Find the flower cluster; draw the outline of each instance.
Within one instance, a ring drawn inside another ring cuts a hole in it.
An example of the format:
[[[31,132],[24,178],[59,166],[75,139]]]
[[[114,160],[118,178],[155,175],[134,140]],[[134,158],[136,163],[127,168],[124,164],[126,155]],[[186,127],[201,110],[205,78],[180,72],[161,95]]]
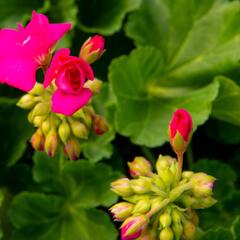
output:
[[[49,156],[53,156],[60,146],[63,145],[66,155],[71,159],[75,159],[79,157],[80,151],[80,143],[81,139],[87,139],[90,131],[94,129],[97,134],[102,134],[106,132],[108,128],[105,120],[97,114],[91,104],[91,100],[92,96],[100,91],[102,82],[94,77],[94,74],[90,64],[96,61],[104,53],[104,41],[103,37],[97,35],[87,40],[80,49],[79,56],[71,56],[68,48],[59,49],[51,59],[54,45],[71,27],[71,23],[62,23],[50,24],[46,16],[33,11],[32,18],[26,27],[19,25],[18,30],[12,29],[2,29],[0,32],[0,82],[28,92],[19,101],[17,105],[21,108],[31,110],[28,116],[29,121],[34,124],[37,129],[32,137],[31,142],[34,149],[47,152]],[[45,75],[44,77],[43,84],[36,82],[36,70],[41,67]]]
[[[149,161],[143,157],[136,157],[133,161],[128,163],[130,176],[134,179],[124,178],[119,179],[111,183],[112,190],[122,198],[121,202],[114,205],[110,210],[115,220],[123,222],[121,226],[121,240],[153,240],[157,239],[164,240],[182,239],[189,240],[193,240],[198,222],[198,217],[195,210],[211,207],[217,201],[212,197],[215,178],[202,172],[196,173],[189,171],[181,172],[181,164],[175,159],[169,156],[159,156],[155,166],[156,173]],[[171,132],[170,137],[171,141],[178,134],[178,141],[173,141],[173,148],[178,156],[182,156],[190,139],[190,135],[192,130],[192,122],[190,114],[186,111],[181,109],[175,112],[169,127]]]

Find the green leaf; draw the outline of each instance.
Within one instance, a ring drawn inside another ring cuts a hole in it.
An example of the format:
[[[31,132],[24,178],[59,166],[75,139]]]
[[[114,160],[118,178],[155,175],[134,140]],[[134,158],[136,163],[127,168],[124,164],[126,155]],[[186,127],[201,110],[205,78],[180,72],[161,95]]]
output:
[[[46,193],[37,193],[23,192],[15,197],[11,206],[9,214],[11,220],[17,231],[13,234],[13,240],[48,240],[57,239],[68,240],[71,233],[71,240],[93,240],[91,239],[101,240],[116,239],[117,233],[108,215],[101,210],[93,209],[99,206],[108,207],[117,201],[117,196],[110,189],[110,183],[120,176],[116,173],[112,172],[111,168],[104,164],[94,164],[84,160],[65,162],[63,158],[59,159],[59,157],[49,158],[46,154],[37,152],[34,157],[34,163],[33,176],[35,181],[42,187],[42,191]]]
[[[239,68],[240,42],[240,28],[239,24],[240,18],[240,5],[239,1],[216,0],[179,0],[175,1],[167,0],[150,0],[143,1],[140,9],[132,14],[127,22],[126,32],[128,36],[134,39],[135,43],[139,46],[144,46],[149,45],[154,46],[161,50],[162,54],[167,66],[165,71],[161,78],[161,83],[167,85],[173,86],[180,85],[200,85],[208,83],[216,75],[226,73],[231,70]]]
[[[9,213],[10,218],[17,230],[15,232],[12,238],[14,240],[50,240],[54,239],[69,240],[69,236],[71,240],[103,240],[116,239],[117,234],[107,214],[99,210],[79,208],[77,205],[73,205],[68,202],[65,202],[63,198],[56,196],[40,194],[41,193],[22,193],[15,198]]]
[[[102,1],[94,0],[88,1],[90,0],[78,0],[77,3],[79,7],[79,26],[83,31],[88,32],[95,33],[95,32],[106,35],[111,35],[116,32],[121,28],[122,22],[124,18],[127,13],[136,9],[140,4],[141,0],[120,0],[122,1],[116,0],[108,0]]]
[[[224,121],[240,126],[240,86],[239,86],[232,80],[228,78],[224,77],[215,77],[216,81],[218,81],[220,85],[218,97],[216,99],[213,104],[213,108],[212,117],[217,118]]]
[[[32,126],[28,123],[27,119],[27,115],[25,111],[20,109],[16,105],[16,100],[4,98],[0,98],[0,113],[1,117],[0,120],[0,130],[1,134],[0,145],[1,161],[1,165],[10,166],[14,164],[18,161],[25,151],[27,146],[27,142],[31,137],[33,130]]]
[[[44,1],[34,0],[31,1],[27,0],[1,0],[0,3],[0,27],[5,27],[9,28],[12,27],[16,28],[17,27],[17,23],[20,22],[28,20],[31,16],[31,15],[32,10],[38,10],[38,9],[43,7],[44,5]]]
[[[201,239],[204,240],[232,240],[234,239],[233,236],[232,232],[230,230],[222,228],[220,228],[216,230],[210,230],[208,231],[204,234],[203,235]]]
[[[114,60],[110,66],[110,70],[109,77],[115,94],[117,99],[116,128],[122,135],[130,137],[134,143],[151,147],[159,146],[168,140],[167,133],[168,125],[174,111],[179,108],[186,108],[192,115],[195,128],[205,122],[208,118],[211,111],[211,104],[218,92],[218,83],[215,82],[196,90],[192,89],[174,88],[162,88],[160,79],[163,73],[164,65],[161,53],[156,48],[146,47],[135,50],[128,56],[123,56]]]
[[[59,157],[51,158],[47,157],[44,153],[36,153],[34,157],[34,163],[33,176],[35,181],[45,186],[47,188],[43,188],[48,192],[52,192],[60,194],[66,196],[70,201],[77,202],[77,205],[83,207],[95,207],[99,205],[109,206],[115,202],[117,198],[116,194],[110,191],[110,185],[111,181],[117,178],[119,174],[112,172],[111,168],[104,164],[97,164],[95,165],[87,161],[82,160],[73,162],[66,162],[62,168],[59,167]]]
[[[238,216],[234,222],[233,226],[234,236],[236,240],[239,239],[240,239],[240,216]]]

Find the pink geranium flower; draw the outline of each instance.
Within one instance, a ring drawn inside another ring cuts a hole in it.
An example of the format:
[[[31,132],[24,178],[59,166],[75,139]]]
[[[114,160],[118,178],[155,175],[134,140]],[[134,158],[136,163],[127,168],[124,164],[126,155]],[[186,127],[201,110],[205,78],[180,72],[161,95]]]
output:
[[[4,83],[22,90],[24,91],[28,91],[32,89],[36,81],[36,72],[38,68],[44,65],[52,47],[71,27],[71,23],[64,23],[50,24],[47,17],[43,14],[39,14],[33,11],[31,20],[25,28],[19,24],[17,29],[0,29],[0,83]]]
[[[94,80],[94,75],[92,69],[88,63],[82,59],[74,56],[70,56],[70,49],[61,49],[57,51],[53,58],[50,66],[46,74],[44,82],[45,89],[54,79],[56,84],[57,88],[52,97],[52,111],[57,113],[61,113],[65,115],[71,116],[75,112],[83,106],[88,103],[92,95],[92,93],[88,88],[84,88],[85,79]]]

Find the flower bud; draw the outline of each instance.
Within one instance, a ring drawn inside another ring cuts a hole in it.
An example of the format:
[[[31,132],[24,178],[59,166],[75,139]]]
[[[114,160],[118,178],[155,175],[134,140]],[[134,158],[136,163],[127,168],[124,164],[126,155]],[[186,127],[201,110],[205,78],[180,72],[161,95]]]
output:
[[[45,138],[41,130],[41,129],[38,128],[36,132],[32,135],[31,142],[32,147],[36,150],[41,151],[42,151],[44,150],[44,146]]]
[[[147,193],[151,191],[151,179],[146,177],[141,177],[137,179],[135,179],[130,181],[131,187],[136,194],[142,194]]]
[[[123,197],[127,197],[133,194],[133,191],[130,185],[130,180],[127,178],[122,178],[120,179],[119,179],[111,183],[111,188],[112,186],[111,190],[115,192],[117,194]]]
[[[34,96],[33,96],[29,94],[26,94],[22,96],[18,102],[17,105],[18,106],[21,108],[26,109],[31,109],[36,103]]]
[[[88,139],[89,132],[86,126],[86,125],[79,121],[71,120],[70,121],[71,128],[73,133],[77,138]]]
[[[190,178],[190,182],[191,182],[193,186],[192,190],[195,197],[206,197],[212,195],[213,192],[212,191],[215,179],[215,178],[211,176],[201,172],[200,173],[196,173]]]
[[[93,79],[95,80],[89,80],[84,84],[84,88],[89,88],[93,94],[95,94],[99,93],[102,88],[103,82],[100,80],[96,78]]]
[[[34,117],[36,116],[40,116],[48,114],[50,111],[50,104],[45,102],[40,102],[38,103],[37,103],[35,107],[33,109],[33,113],[32,113]]]
[[[150,176],[152,173],[152,167],[150,162],[143,157],[135,157],[133,162],[128,162],[129,170],[132,177],[146,176]]]
[[[151,201],[147,198],[143,199],[142,199],[136,203],[136,204],[133,211],[134,215],[136,213],[141,214],[145,213],[149,211],[151,207]]]
[[[103,135],[107,130],[108,132],[108,125],[105,119],[101,116],[96,114],[95,116],[94,114],[93,121],[93,127],[97,135]]]
[[[193,223],[192,221],[186,220],[185,220],[183,224],[183,228],[184,236],[185,238],[183,239],[190,240],[194,240],[195,238],[196,227]]]
[[[159,220],[160,224],[163,228],[170,227],[172,220],[171,216],[171,212],[168,210],[166,211],[162,214],[160,215]]]
[[[181,221],[182,217],[181,212],[176,209],[173,209],[172,212],[172,219],[173,223],[180,224],[181,224]]]
[[[41,129],[45,136],[46,136],[50,129],[51,128],[49,118],[46,119],[46,120],[42,122],[41,127]]]
[[[65,145],[70,136],[71,132],[71,130],[69,124],[68,125],[67,121],[63,121],[60,125],[58,129],[58,133],[61,140]]]
[[[148,217],[144,215],[141,215],[137,216],[133,216],[126,219],[121,226],[121,239],[124,240],[129,240],[137,238],[141,235],[142,232],[146,227],[149,221]]]
[[[104,46],[105,42],[103,37],[99,35],[95,35],[94,37],[87,39],[87,41],[82,45],[79,56],[83,59],[90,64],[94,62],[99,58],[100,58],[104,51]]]
[[[208,208],[212,206],[217,203],[217,200],[209,196],[208,197],[200,198],[196,198],[194,202],[191,207],[194,209],[203,209]]]
[[[159,236],[159,240],[172,240],[174,239],[173,230],[172,232],[171,228],[167,227],[168,228],[163,228],[160,232]]]
[[[167,169],[168,170],[169,168],[171,175],[175,175],[177,172],[178,168],[177,164],[176,159],[173,158],[169,156],[165,156],[159,155],[156,165],[156,170],[157,168],[158,175],[162,177],[162,173]]]
[[[46,137],[45,144],[44,146],[45,150],[50,157],[54,156],[59,146],[59,139],[57,133],[54,129],[51,129],[48,133]]]
[[[140,237],[136,239],[139,240],[151,240],[156,239],[156,229],[145,229],[142,233]]]
[[[77,160],[79,157],[81,150],[80,144],[78,139],[74,138],[70,138],[66,143],[64,147],[64,151],[65,153],[69,158],[69,159],[73,160]]]
[[[32,95],[43,95],[45,91],[44,86],[43,88],[43,84],[41,84],[37,82],[36,82],[32,90],[31,89],[28,93]]]
[[[185,151],[190,140],[191,135],[192,131],[192,120],[191,116],[186,110],[182,109],[177,109],[179,110],[175,111],[172,119],[170,122],[169,129],[169,133],[170,143],[172,147],[176,154],[183,154]]]
[[[113,216],[114,219],[118,221],[122,221],[131,216],[134,206],[133,204],[125,202],[121,202],[114,205],[114,206],[110,208],[110,211]]]
[[[35,127],[40,127],[45,119],[46,119],[47,115],[43,115],[41,116],[37,116],[33,117],[33,121],[32,121]]]
[[[182,172],[182,178],[185,179],[190,179],[194,174],[194,172],[190,171],[186,171]]]
[[[181,223],[175,223],[172,225],[172,229],[174,233],[174,235],[176,240],[180,240],[182,236],[183,232],[183,227]]]

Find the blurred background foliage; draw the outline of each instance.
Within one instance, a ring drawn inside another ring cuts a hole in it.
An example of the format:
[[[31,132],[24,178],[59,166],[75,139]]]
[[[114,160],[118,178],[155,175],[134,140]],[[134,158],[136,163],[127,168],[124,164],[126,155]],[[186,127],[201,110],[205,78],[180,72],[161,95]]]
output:
[[[70,47],[73,54],[77,55],[81,44],[90,36],[101,33],[106,39],[106,54],[93,66],[96,76],[105,82],[102,92],[94,98],[94,104],[98,112],[106,117],[110,125],[110,131],[101,137],[91,136],[88,143],[82,145],[83,160],[62,164],[65,160],[61,155],[51,159],[44,154],[34,153],[29,143],[33,128],[27,121],[27,112],[16,107],[16,101],[23,93],[7,86],[0,85],[0,157],[0,182],[1,186],[0,205],[0,222],[1,226],[0,239],[27,240],[109,240],[118,239],[117,226],[112,223],[106,209],[118,200],[110,190],[110,182],[122,175],[127,175],[126,163],[138,155],[143,155],[154,162],[158,154],[173,154],[167,142],[167,127],[172,114],[178,108],[186,108],[193,116],[195,132],[190,146],[185,158],[184,167],[198,171],[203,171],[217,177],[215,192],[218,203],[212,208],[199,211],[201,233],[199,239],[224,240],[240,239],[240,192],[239,188],[240,134],[240,1],[224,0],[57,0],[0,0],[0,28],[16,28],[18,22],[25,24],[29,21],[33,9],[47,15],[51,22],[72,22],[73,29],[61,40],[57,47]]]

